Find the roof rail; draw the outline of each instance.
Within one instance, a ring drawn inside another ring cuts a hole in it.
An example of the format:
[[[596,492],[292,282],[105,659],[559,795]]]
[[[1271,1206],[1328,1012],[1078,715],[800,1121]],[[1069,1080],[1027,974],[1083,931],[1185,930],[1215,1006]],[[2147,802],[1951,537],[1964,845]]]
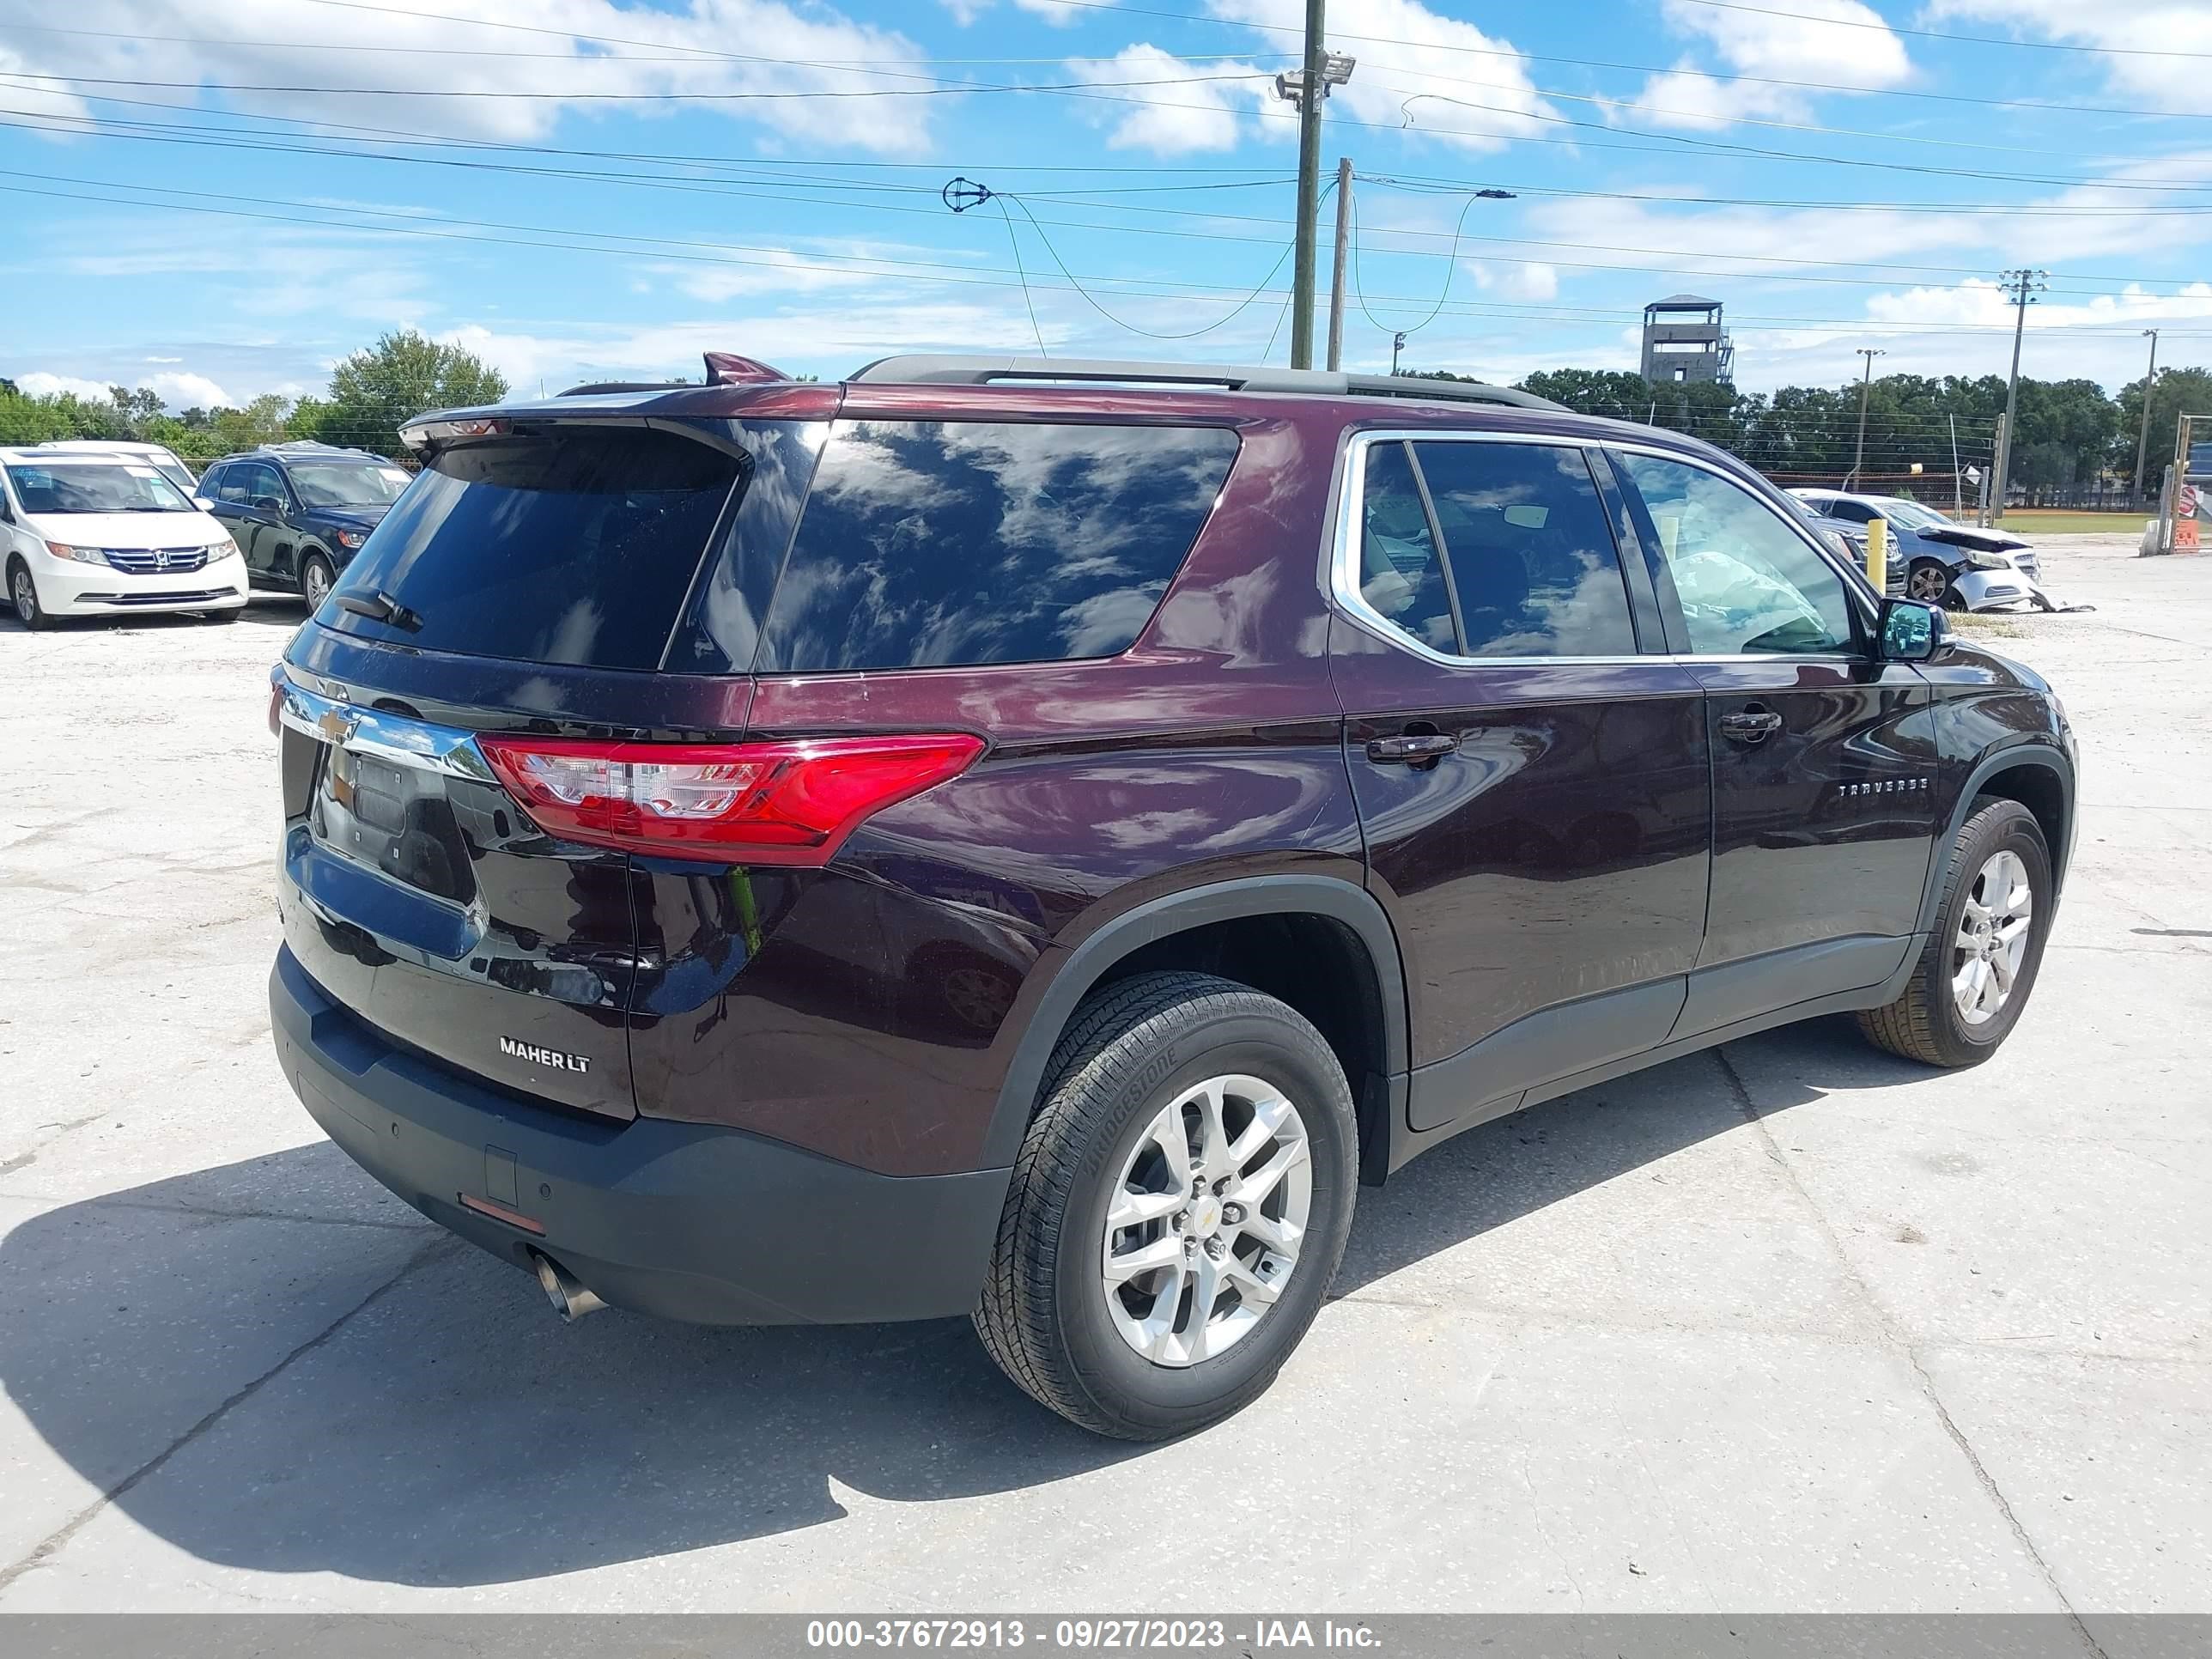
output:
[[[1563,406],[1526,392],[1486,383],[1264,367],[992,356],[909,355],[877,360],[848,376],[850,382],[918,384],[1106,384],[1162,387],[1216,387],[1231,391],[1387,398],[1473,403],[1556,410]]]
[[[612,381],[585,383],[567,387],[556,395],[561,398],[673,390],[696,384],[680,380],[660,381]]]

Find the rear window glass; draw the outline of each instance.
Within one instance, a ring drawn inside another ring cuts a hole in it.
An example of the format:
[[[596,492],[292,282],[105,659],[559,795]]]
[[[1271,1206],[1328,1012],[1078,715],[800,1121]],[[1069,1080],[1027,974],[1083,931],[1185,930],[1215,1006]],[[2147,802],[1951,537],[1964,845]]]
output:
[[[1225,479],[1238,442],[1228,429],[1122,426],[860,421],[836,422],[769,613],[758,666],[762,672],[854,671],[1108,657],[1133,643],[1190,549]]]
[[[639,428],[580,426],[542,430],[451,448],[433,459],[383,520],[316,618],[326,627],[438,651],[601,668],[657,668],[720,514],[748,465],[738,455],[681,435]],[[410,613],[405,626],[347,611],[344,598],[380,593]]]

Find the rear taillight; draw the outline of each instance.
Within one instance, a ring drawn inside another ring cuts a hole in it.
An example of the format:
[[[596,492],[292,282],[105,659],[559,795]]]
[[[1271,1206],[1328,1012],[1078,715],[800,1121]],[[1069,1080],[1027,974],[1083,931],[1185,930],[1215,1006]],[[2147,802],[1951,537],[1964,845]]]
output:
[[[817,865],[826,862],[853,829],[872,814],[959,775],[981,753],[982,740],[965,733],[823,738],[706,745],[594,742],[485,736],[477,744],[504,786],[546,832],[565,839],[659,856],[764,864]]]

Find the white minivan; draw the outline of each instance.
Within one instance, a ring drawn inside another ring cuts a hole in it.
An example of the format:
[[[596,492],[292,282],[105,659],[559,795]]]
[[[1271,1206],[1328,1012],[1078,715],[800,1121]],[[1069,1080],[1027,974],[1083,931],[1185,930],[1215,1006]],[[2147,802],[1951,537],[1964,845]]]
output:
[[[152,611],[189,611],[222,621],[234,620],[247,603],[246,565],[228,531],[158,468],[136,454],[82,447],[41,446],[0,449],[0,568],[4,568],[8,598],[18,622],[35,630],[54,618]]]

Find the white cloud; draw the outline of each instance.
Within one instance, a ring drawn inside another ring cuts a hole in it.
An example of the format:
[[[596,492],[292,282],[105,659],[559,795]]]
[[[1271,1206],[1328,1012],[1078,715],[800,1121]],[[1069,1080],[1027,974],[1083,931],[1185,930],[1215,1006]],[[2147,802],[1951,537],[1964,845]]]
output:
[[[1167,155],[1235,149],[1249,127],[1237,113],[1241,107],[1263,106],[1272,94],[1272,82],[1252,64],[1225,60],[1206,63],[1181,62],[1158,46],[1140,42],[1127,47],[1110,59],[1072,60],[1067,67],[1075,76],[1093,84],[1110,86],[1137,81],[1188,78],[1188,84],[1136,88],[1128,95],[1141,101],[1118,106],[1111,103],[1087,103],[1081,106],[1111,125],[1109,148],[1137,149]],[[1253,77],[1241,81],[1205,78],[1237,75]]]
[[[798,247],[751,248],[727,251],[733,264],[658,262],[641,268],[684,295],[700,301],[723,301],[747,295],[872,289],[908,280],[905,276],[866,267],[902,260],[946,261],[945,249],[900,244],[878,244],[848,239],[828,239]],[[824,261],[857,261],[854,268]]]
[[[567,110],[596,113],[626,107],[599,94],[684,100],[796,137],[906,154],[927,143],[931,100],[893,97],[791,98],[788,94],[909,88],[915,83],[866,70],[809,66],[925,56],[898,32],[855,22],[823,4],[781,0],[691,0],[677,13],[601,0],[483,0],[457,9],[447,0],[390,0],[371,9],[299,6],[294,0],[229,0],[215,9],[182,0],[141,0],[132,9],[136,33],[185,38],[151,51],[139,40],[36,33],[28,26],[52,21],[52,0],[0,0],[0,70],[47,77],[35,94],[59,113],[83,115],[87,106],[65,89],[72,76],[313,87],[309,94],[210,94],[233,107],[267,113],[515,140],[543,137]],[[398,98],[347,94],[347,88],[420,88],[439,95]],[[458,11],[480,22],[574,32],[574,38],[471,26]],[[580,39],[588,34],[641,43],[611,47]]]
[[[2179,0],[1929,0],[1928,16],[1940,22],[1995,25],[1994,30],[2026,38],[2125,50],[2082,58],[2076,67],[2084,79],[2095,73],[2112,88],[2145,97],[2166,108],[2184,111],[2203,108],[2207,53],[2212,53],[2212,8]]]
[[[1084,8],[1058,3],[1054,0],[1012,0],[1016,9],[1058,27],[1072,27],[1083,18]],[[994,0],[941,0],[957,23],[964,27],[973,23],[992,9]]]
[[[109,399],[110,388],[107,383],[41,371],[31,371],[12,376],[21,391],[27,396],[40,398],[64,394],[91,401],[104,403]]]
[[[151,390],[161,395],[166,406],[173,411],[194,406],[210,409],[231,404],[231,399],[219,385],[201,374],[167,372],[138,377],[132,384],[137,389]],[[111,383],[41,371],[31,371],[14,377],[21,391],[37,398],[65,393],[94,402],[106,403],[110,398]]]
[[[1802,116],[1809,100],[1802,88],[1771,84],[1777,81],[1808,81],[1866,91],[1889,89],[1907,83],[1914,72],[1902,40],[1871,8],[1857,0],[1792,0],[1791,14],[1715,9],[1680,0],[1663,0],[1663,19],[1677,32],[1692,35],[1719,58],[1728,74],[1717,74],[1687,55],[1670,72],[1651,76],[1632,102],[1638,107],[1608,106],[1610,114],[1627,124],[1699,130],[1723,128],[1738,119]]]
[[[1555,112],[1535,92],[1523,58],[1509,42],[1410,0],[1334,0],[1328,11],[1328,27],[1357,63],[1351,82],[1333,92],[1331,104],[1358,119],[1395,126],[1404,125],[1440,142],[1471,151],[1486,152],[1545,130],[1535,118]],[[1212,15],[1246,23],[1275,25],[1264,34],[1268,52],[1294,51],[1304,15],[1301,0],[1206,0]],[[1283,141],[1292,142],[1297,130],[1288,104],[1272,105],[1282,116],[1273,128]]]
[[[1465,263],[1479,290],[1495,294],[1500,299],[1520,302],[1548,301],[1556,298],[1559,291],[1559,272],[1553,264],[1540,262],[1515,263],[1469,260]]]
[[[186,372],[162,372],[143,377],[136,384],[141,389],[151,390],[161,395],[168,409],[178,410],[196,407],[205,409],[235,406],[234,400],[222,386],[204,375]]]

